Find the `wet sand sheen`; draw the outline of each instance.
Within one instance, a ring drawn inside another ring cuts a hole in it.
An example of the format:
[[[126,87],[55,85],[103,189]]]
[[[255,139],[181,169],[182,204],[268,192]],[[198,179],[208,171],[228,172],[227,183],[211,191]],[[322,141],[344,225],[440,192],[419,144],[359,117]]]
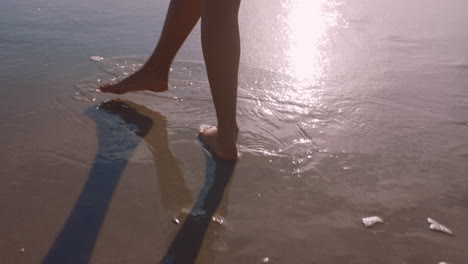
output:
[[[123,101],[110,101],[99,105],[97,110],[91,108],[87,114],[97,122],[99,142],[99,151],[87,181],[71,213],[43,263],[89,263],[98,233],[117,184],[127,161],[139,142],[139,137],[144,138],[153,155],[157,173],[160,197],[164,209],[177,215],[176,222],[182,226],[174,238],[161,262],[180,263],[191,263],[196,260],[208,227],[212,219],[222,219],[219,215],[215,218],[214,214],[220,204],[223,197],[224,190],[232,175],[236,162],[228,162],[215,160],[207,153],[206,158],[206,181],[192,210],[185,216],[182,209],[187,208],[192,204],[190,192],[185,185],[182,175],[175,158],[169,149],[167,136],[166,121],[163,116],[144,107]],[[109,121],[115,117],[101,114],[99,110],[117,117],[125,123]],[[218,214],[225,215],[226,207],[219,209]],[[219,228],[212,224],[211,232]],[[122,132],[124,136],[117,140]],[[215,223],[224,223],[219,220]]]
[[[0,27],[18,28],[22,42],[0,42],[6,60],[12,67],[2,71],[1,80],[7,89],[0,92],[5,99],[0,116],[2,195],[0,261],[7,263],[53,263],[54,257],[71,257],[79,263],[154,263],[172,255],[187,256],[199,263],[261,263],[266,256],[273,263],[460,263],[467,259],[468,231],[465,226],[468,183],[465,178],[468,153],[466,68],[467,38],[459,25],[466,24],[465,3],[428,1],[361,1],[350,3],[335,1],[287,1],[280,3],[262,0],[243,3],[241,15],[243,46],[238,105],[241,158],[232,177],[229,167],[215,178],[213,192],[205,190],[216,171],[203,152],[195,136],[201,124],[213,124],[215,120],[205,71],[199,51],[199,29],[195,31],[172,67],[170,91],[159,94],[143,92],[123,96],[124,100],[106,102],[100,110],[95,106],[112,97],[94,92],[99,84],[115,78],[121,78],[140,67],[147,56],[132,56],[127,54],[149,54],[155,38],[146,36],[162,23],[162,14],[168,2],[124,4],[118,10],[111,5],[101,14],[88,8],[106,6],[106,2],[80,4],[59,3],[53,8],[38,1],[32,10],[18,3],[1,3],[20,15],[0,17]],[[427,223],[428,216],[449,227],[453,236],[431,231]],[[362,217],[381,216],[386,221],[367,230],[362,223]],[[35,71],[19,60],[25,57],[45,64]],[[80,49],[80,34],[94,44]],[[80,28],[62,17],[80,18]],[[31,21],[43,26],[23,28]],[[90,56],[102,56],[102,61],[90,61]],[[62,32],[76,32],[73,36],[63,38]],[[123,41],[100,41],[103,36]],[[196,218],[202,208],[208,217]],[[62,20],[60,27],[47,24]],[[157,24],[149,18],[157,12]],[[63,39],[64,43],[56,45],[53,39]],[[84,34],[91,24],[96,30]],[[24,71],[32,73],[30,78],[24,78]],[[316,16],[300,11],[309,9]],[[42,29],[56,29],[47,33]]]

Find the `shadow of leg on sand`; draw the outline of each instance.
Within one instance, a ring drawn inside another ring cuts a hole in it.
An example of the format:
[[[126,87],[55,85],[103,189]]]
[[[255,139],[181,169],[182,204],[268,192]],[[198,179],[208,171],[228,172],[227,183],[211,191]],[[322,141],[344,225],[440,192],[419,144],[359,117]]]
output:
[[[152,152],[155,165],[157,171],[162,203],[165,209],[175,212],[191,204],[191,192],[186,186],[177,161],[170,150],[167,133],[166,120],[164,116],[145,107],[126,101],[118,101],[114,100],[89,108],[86,114],[96,122],[98,141],[98,152],[85,185],[67,220],[51,248],[43,261],[44,264],[67,263],[88,263],[90,259],[102,224],[116,187],[131,155],[143,138]],[[164,263],[194,263],[204,239],[211,218],[221,202],[225,188],[234,171],[235,162],[228,162],[213,160],[206,152],[206,180],[194,207],[181,228],[162,261]]]
[[[153,124],[151,119],[139,114],[124,104],[112,101],[101,104],[97,107],[92,106],[85,113],[96,122],[98,142],[98,152],[85,184],[65,224],[42,263],[88,263],[97,237],[115,189],[131,155],[144,136],[148,133]]]

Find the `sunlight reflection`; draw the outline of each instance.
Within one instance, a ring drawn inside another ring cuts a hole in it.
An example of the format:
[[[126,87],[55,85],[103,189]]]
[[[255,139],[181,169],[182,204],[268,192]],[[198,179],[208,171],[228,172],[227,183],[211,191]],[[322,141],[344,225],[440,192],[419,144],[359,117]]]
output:
[[[327,0],[288,0],[283,3],[283,8],[288,11],[282,19],[285,24],[284,33],[287,37],[287,46],[285,51],[288,59],[287,67],[284,72],[300,81],[299,82],[308,86],[314,86],[319,85],[320,79],[324,74],[324,70],[327,63],[326,49],[329,44],[330,40],[328,32],[331,28],[338,26],[338,19],[340,15],[336,7],[340,4],[335,1]]]

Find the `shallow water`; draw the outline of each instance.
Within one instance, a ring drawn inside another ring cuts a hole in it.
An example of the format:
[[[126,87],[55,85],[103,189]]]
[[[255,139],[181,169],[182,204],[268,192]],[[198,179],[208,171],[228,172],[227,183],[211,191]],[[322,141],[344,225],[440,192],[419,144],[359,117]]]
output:
[[[181,252],[197,255],[197,263],[261,263],[266,258],[273,263],[463,263],[467,258],[468,183],[465,176],[468,170],[468,35],[466,31],[468,3],[460,0],[441,1],[352,1],[265,0],[243,1],[240,17],[242,45],[238,105],[240,158],[233,173],[225,165],[214,163],[204,154],[195,136],[202,124],[216,124],[199,42],[199,27],[194,30],[172,66],[169,92],[162,93],[139,92],[120,97],[125,101],[110,101],[109,108],[98,107],[103,101],[117,97],[95,92],[99,84],[117,81],[139,68],[151,52],[163,22],[168,1],[120,3],[105,1],[35,1],[27,3],[7,0],[0,4],[6,13],[0,17],[1,83],[0,125],[2,198],[0,257],[1,263],[38,263],[64,254],[95,263],[152,263]],[[426,222],[429,216],[453,231],[453,237],[431,231]],[[375,215],[382,217],[385,223],[365,229],[361,218]],[[214,181],[212,175],[226,175],[230,182]],[[92,61],[91,56],[104,57],[102,61]]]

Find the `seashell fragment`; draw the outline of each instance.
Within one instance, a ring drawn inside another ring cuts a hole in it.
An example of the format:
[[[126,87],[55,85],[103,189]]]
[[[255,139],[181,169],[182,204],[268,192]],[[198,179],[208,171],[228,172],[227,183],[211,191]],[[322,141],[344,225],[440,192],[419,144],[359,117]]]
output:
[[[104,58],[99,56],[91,56],[90,59],[94,61],[99,62],[103,60],[104,60]]]
[[[439,223],[435,220],[431,218],[427,218],[427,221],[430,226],[428,227],[432,230],[448,234],[448,235],[452,235],[453,234],[451,230],[445,226]]]
[[[363,224],[367,227],[371,227],[376,224],[381,223],[383,223],[383,219],[381,217],[377,216],[372,216],[363,218],[362,219]]]
[[[212,221],[215,222],[219,223],[219,224],[223,225],[227,222],[226,221],[223,217],[219,216],[212,216]]]

